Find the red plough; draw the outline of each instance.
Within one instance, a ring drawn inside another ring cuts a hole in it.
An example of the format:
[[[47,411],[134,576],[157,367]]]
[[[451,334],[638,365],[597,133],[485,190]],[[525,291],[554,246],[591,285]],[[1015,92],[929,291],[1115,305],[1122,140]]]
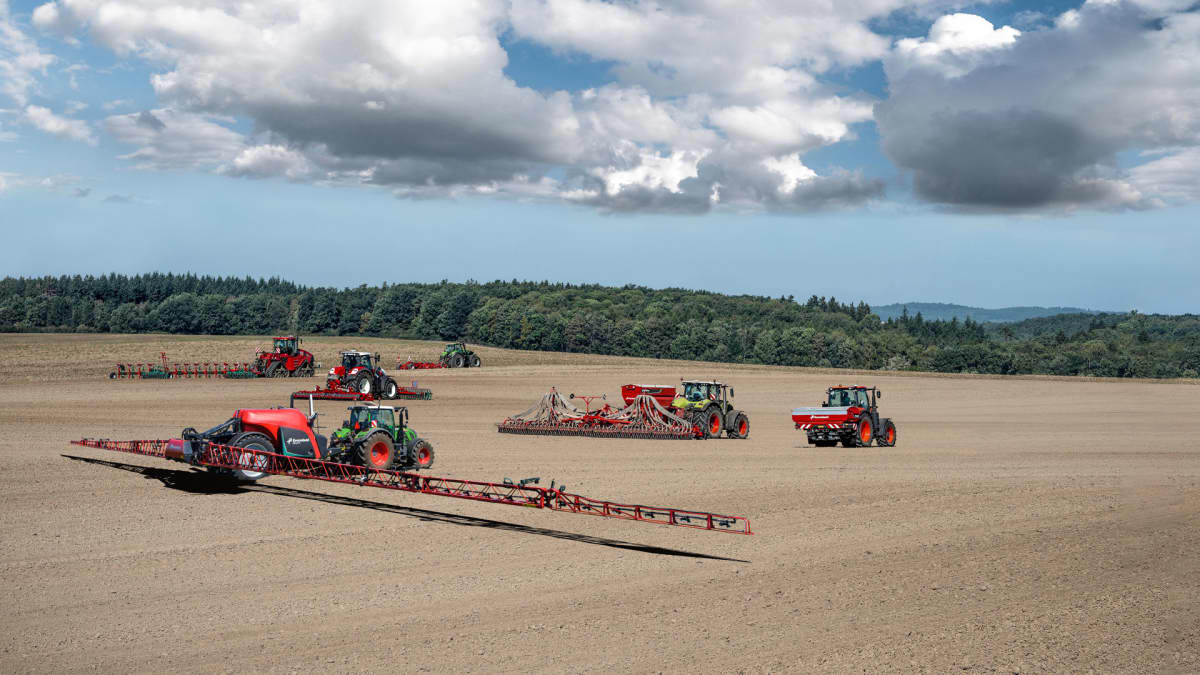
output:
[[[181,439],[124,441],[84,439],[71,443],[80,446],[156,457],[216,469],[248,469],[262,473],[388,489],[438,496],[659,524],[725,533],[752,534],[748,518],[666,507],[653,507],[593,499],[566,492],[561,488],[431,477],[403,471],[373,469],[365,467],[283,455],[262,450],[207,443],[193,449]]]
[[[586,410],[580,410],[554,389],[528,410],[509,417],[496,425],[500,433],[586,436],[643,439],[686,439],[701,438],[701,433],[695,424],[672,413],[650,395],[638,395],[623,408],[614,408],[606,403],[596,411],[591,409],[591,402],[599,397],[594,396],[580,397],[586,402]]]

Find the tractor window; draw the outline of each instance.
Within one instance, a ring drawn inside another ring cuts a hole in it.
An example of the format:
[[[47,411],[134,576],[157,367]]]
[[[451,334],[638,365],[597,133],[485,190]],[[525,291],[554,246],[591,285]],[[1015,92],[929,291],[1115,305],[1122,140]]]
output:
[[[350,426],[356,431],[361,430],[370,426],[371,408],[360,407],[351,409]]]
[[[834,389],[829,392],[829,400],[828,405],[831,407],[844,407],[852,405],[851,391],[843,389]]]
[[[685,383],[684,388],[684,396],[688,401],[697,402],[703,400],[707,395],[707,386],[701,383]]]
[[[372,410],[372,419],[376,421],[381,426],[391,427],[395,426],[394,421],[394,411],[390,409],[381,409]]]
[[[296,353],[296,341],[287,339],[277,339],[275,342],[275,348],[277,353],[292,354]]]

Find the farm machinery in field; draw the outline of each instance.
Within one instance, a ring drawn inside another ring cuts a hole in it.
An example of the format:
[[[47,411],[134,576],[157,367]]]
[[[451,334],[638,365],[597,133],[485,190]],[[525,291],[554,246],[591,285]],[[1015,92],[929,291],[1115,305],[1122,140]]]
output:
[[[312,353],[299,348],[300,341],[296,336],[274,337],[272,351],[258,350],[252,370],[257,376],[266,377],[312,377],[315,373],[315,361]]]
[[[252,369],[252,363],[219,363],[213,362],[169,363],[165,352],[160,352],[160,362],[138,363],[118,363],[113,371],[109,373],[109,379],[163,379],[208,378],[247,379],[258,377]]]
[[[470,367],[477,368],[482,366],[481,360],[475,352],[467,348],[464,342],[460,341],[447,344],[438,360],[434,362],[420,362],[412,360],[403,360],[403,357],[397,357],[396,368],[408,370],[417,369],[456,368]]]
[[[215,478],[254,481],[273,475],[350,484],[493,503],[676,526],[716,532],[752,534],[747,518],[693,510],[619,503],[566,492],[564,486],[539,487],[537,478],[501,483],[425,476],[415,471],[433,465],[433,447],[408,427],[406,409],[361,405],[351,406],[349,419],[328,438],[316,433],[317,415],[311,407],[308,415],[296,408],[238,409],[229,420],[203,432],[188,428],[176,439],[117,441],[102,439],[84,439],[71,442],[80,446],[157,457],[207,469]]]
[[[414,382],[412,387],[405,387],[399,384],[378,365],[379,355],[363,351],[352,350],[340,352],[341,365],[335,366],[329,370],[325,389],[308,392],[297,392],[297,396],[311,393],[318,394],[317,398],[341,400],[364,400],[405,398],[414,399],[431,399],[433,394],[430,390],[417,388]],[[342,394],[358,394],[359,398],[347,398]]]
[[[795,408],[791,413],[796,429],[805,431],[810,444],[819,447],[833,447],[839,442],[845,447],[868,447],[874,442],[883,447],[895,446],[897,439],[896,426],[890,418],[881,417],[878,408],[878,400],[883,394],[875,387],[837,385],[827,389],[827,397],[820,407]]]
[[[114,371],[109,374],[109,379],[167,379],[220,377],[230,379],[251,379],[261,377],[308,377],[314,374],[316,365],[312,353],[299,348],[300,341],[296,336],[274,337],[272,350],[259,349],[253,362],[218,363],[212,362],[173,363],[169,365],[165,352],[160,352],[160,363],[117,363]]]
[[[625,407],[616,408],[605,402],[596,410],[591,409],[595,400],[607,401],[607,396],[582,396],[578,398],[585,401],[585,409],[581,410],[571,402],[577,398],[574,393],[565,398],[554,389],[527,410],[509,417],[497,424],[498,431],[504,433],[658,439],[702,439],[719,437],[723,432],[730,438],[747,438],[749,431],[749,418],[743,411],[734,409],[730,401],[733,395],[732,387],[713,381],[683,381],[683,393],[678,394],[674,386],[625,384],[621,389]]]

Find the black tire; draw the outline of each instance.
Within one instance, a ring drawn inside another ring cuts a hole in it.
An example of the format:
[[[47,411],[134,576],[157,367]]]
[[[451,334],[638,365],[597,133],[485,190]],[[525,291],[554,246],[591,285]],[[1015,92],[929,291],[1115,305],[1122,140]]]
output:
[[[366,373],[360,373],[353,382],[353,390],[361,394],[374,394],[374,382],[370,375]]]
[[[885,419],[882,424],[882,429],[878,439],[878,445],[882,447],[894,447],[898,436],[895,425],[890,419]]]
[[[414,470],[418,470],[427,469],[433,466],[435,456],[434,449],[431,443],[424,439],[417,439],[412,446],[410,459]]]
[[[391,469],[395,462],[395,448],[393,440],[387,432],[380,430],[372,433],[356,446],[358,464],[372,469],[381,470]]]
[[[235,479],[244,481],[253,482],[270,474],[253,469],[263,469],[267,459],[260,456],[247,454],[239,457],[239,462],[244,468],[232,469],[231,474]],[[253,432],[244,432],[233,437],[229,442],[230,446],[270,452],[277,452],[270,438],[261,433]]]
[[[465,363],[465,358],[460,352],[451,356],[449,362],[449,367],[454,368],[460,368],[464,367]]]
[[[385,381],[381,389],[381,398],[389,399],[393,399],[397,398],[398,392],[398,387],[394,379],[389,377]]]
[[[858,421],[854,428],[853,440],[854,442],[854,447],[870,447],[874,439],[875,430],[874,425],[869,415],[863,415]]]
[[[750,428],[748,417],[744,412],[738,412],[735,416],[732,425],[727,434],[729,438],[740,439],[747,439]]]
[[[475,368],[481,367],[481,360],[478,355],[472,354],[469,359],[469,366]]]

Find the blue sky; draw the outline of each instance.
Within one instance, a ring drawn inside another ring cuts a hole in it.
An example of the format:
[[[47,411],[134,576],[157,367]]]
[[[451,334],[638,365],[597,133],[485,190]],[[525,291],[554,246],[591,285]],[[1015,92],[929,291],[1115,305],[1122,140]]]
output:
[[[735,293],[821,295],[866,302],[937,301],[985,306],[1050,305],[1171,313],[1194,312],[1199,303],[1200,85],[1195,81],[1200,23],[1187,3],[880,3],[870,8],[764,2],[762,17],[674,3],[520,0],[448,7],[357,4],[216,3],[74,0],[60,3],[12,2],[0,10],[0,208],[0,274],[17,275],[168,271],[284,277],[301,283],[340,286],[382,282],[515,278],[701,288]]]

